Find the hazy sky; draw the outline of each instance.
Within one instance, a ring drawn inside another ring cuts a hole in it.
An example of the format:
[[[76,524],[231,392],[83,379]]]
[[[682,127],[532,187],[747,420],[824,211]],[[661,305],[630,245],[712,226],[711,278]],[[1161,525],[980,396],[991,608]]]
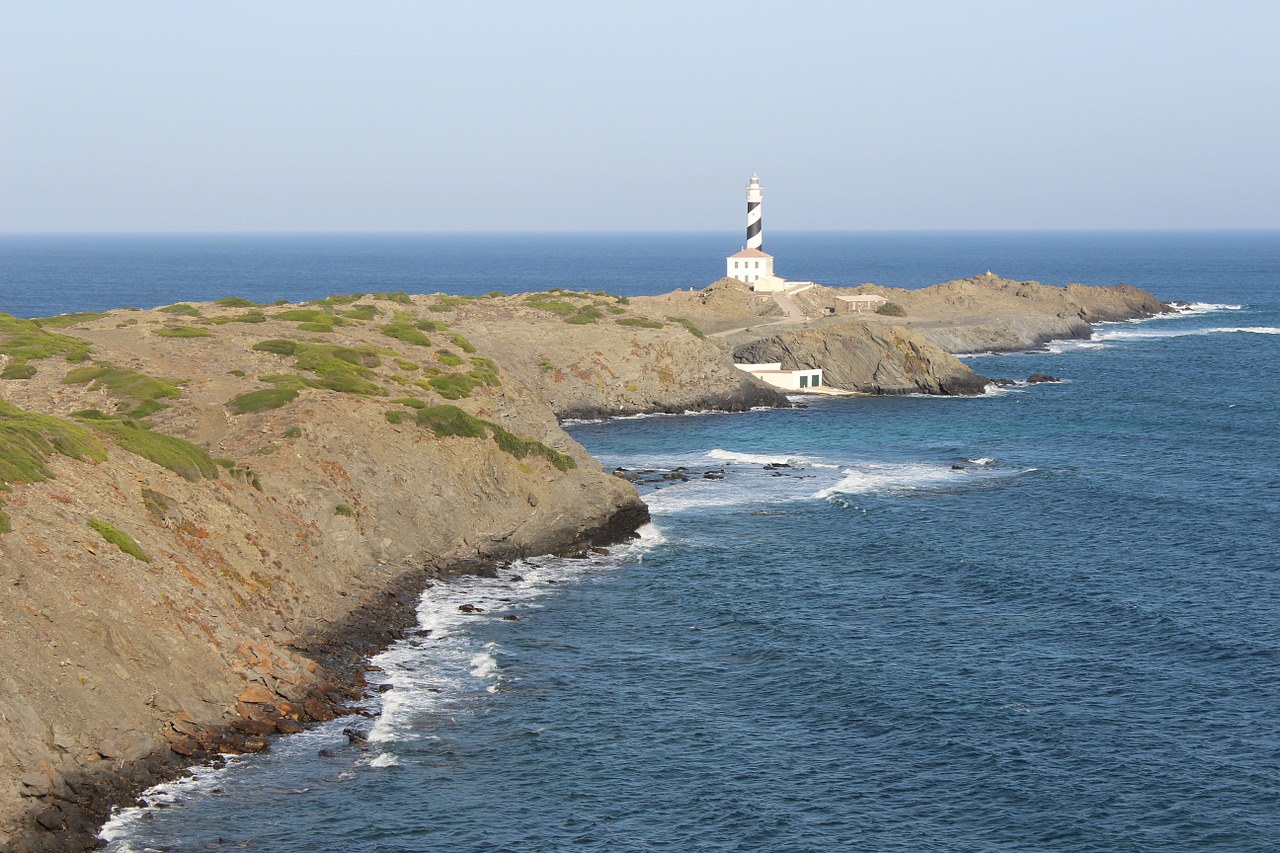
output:
[[[1130,2],[876,2],[589,0],[424,2],[0,0],[0,231],[730,230],[741,226],[744,184],[758,170],[765,187],[765,227],[795,229],[1107,228],[1280,227],[1280,1]]]

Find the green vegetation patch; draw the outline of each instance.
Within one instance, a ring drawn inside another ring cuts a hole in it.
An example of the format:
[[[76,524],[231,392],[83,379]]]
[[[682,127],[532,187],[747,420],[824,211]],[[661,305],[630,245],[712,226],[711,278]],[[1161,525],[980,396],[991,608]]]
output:
[[[455,334],[450,337],[453,344],[466,353],[471,354],[475,353],[476,349],[466,338],[459,334]]]
[[[201,316],[201,312],[192,305],[185,303],[177,303],[172,305],[164,306],[158,309],[160,312],[176,315],[195,317]]]
[[[265,322],[268,318],[261,310],[256,309],[250,309],[239,314],[208,318],[202,318],[198,321],[204,325],[223,325],[233,323],[253,323],[253,324]]]
[[[377,306],[372,304],[364,304],[356,307],[351,310],[343,312],[341,316],[362,321],[370,321],[376,318],[382,312]]]
[[[144,422],[126,418],[112,418],[94,410],[79,412],[75,416],[90,423],[95,431],[105,436],[114,444],[125,450],[166,468],[191,481],[198,481],[203,478],[218,479],[218,467],[205,451],[196,445],[182,439],[153,431]]]
[[[320,306],[326,308],[333,308],[352,304],[365,297],[365,293],[355,293],[353,294],[336,294],[322,299],[312,300],[306,304]]]
[[[29,412],[7,402],[0,401],[0,491],[9,491],[12,484],[45,482],[53,477],[46,463],[55,454],[79,460],[105,461],[107,448],[92,432],[80,425],[52,416]],[[10,532],[11,526],[7,516],[0,510],[0,533]]]
[[[160,400],[178,398],[182,390],[176,382],[157,378],[126,368],[118,368],[104,362],[99,364],[72,369],[62,380],[64,384],[81,384],[92,383],[89,390],[105,389],[114,397],[121,401],[120,408],[127,409],[127,402],[135,403],[134,407],[125,413],[134,418],[146,417],[164,408]]]
[[[436,302],[428,306],[429,310],[437,312],[441,312],[450,311],[463,306],[467,303],[474,300],[474,297],[466,296],[455,296],[440,294],[436,296]]]
[[[398,398],[391,401],[393,403],[402,405],[411,408],[420,410],[426,408],[427,404],[423,401],[419,399],[410,397],[406,397],[402,398]]]
[[[564,322],[577,325],[593,324],[604,316],[598,308],[593,305],[586,305],[581,307],[572,315],[564,318]]]
[[[666,325],[661,322],[638,317],[625,317],[620,318],[615,321],[618,325],[631,327],[646,328],[662,328]]]
[[[263,381],[271,383],[273,387],[248,392],[228,401],[225,405],[234,414],[254,413],[282,407],[296,399],[303,388],[309,387],[307,381],[297,376],[272,376],[263,377]]]
[[[406,322],[398,322],[382,326],[380,330],[383,335],[411,344],[419,346],[431,346],[431,341],[425,334]]]
[[[215,300],[214,304],[220,307],[236,307],[249,308],[260,307],[251,300],[236,296],[227,296]]]
[[[60,355],[72,362],[84,362],[92,348],[88,342],[72,337],[46,331],[42,326],[63,317],[79,315],[65,315],[40,321],[24,320],[0,312],[0,352],[22,362],[49,358]]]
[[[400,410],[389,410],[385,412],[385,417],[388,422],[394,425],[398,425],[402,423],[404,413]]]
[[[322,310],[302,308],[298,309],[292,309],[271,315],[271,319],[276,319],[305,324],[324,326],[323,331],[330,331],[333,326],[344,326],[349,325],[348,321]]]
[[[576,461],[571,457],[557,451],[541,442],[516,436],[493,423],[476,417],[455,406],[445,404],[421,408],[415,416],[419,426],[430,429],[437,438],[455,437],[482,438],[488,436],[505,452],[522,460],[532,455],[544,458],[561,471],[576,467]]]
[[[448,322],[425,319],[414,322],[414,327],[420,330],[430,332],[437,332],[446,330],[450,325]]]
[[[348,504],[344,503],[340,503],[335,506],[335,514],[353,518],[356,516],[356,511]]]
[[[108,523],[97,519],[89,519],[88,525],[100,534],[104,540],[113,545],[126,554],[146,563],[150,563],[151,559],[144,553],[138,544],[131,536]]]
[[[17,360],[13,360],[7,364],[3,371],[0,371],[0,380],[22,380],[32,378],[36,373],[36,368],[31,364]]]
[[[537,309],[550,312],[564,317],[571,316],[577,312],[579,306],[563,300],[556,299],[546,294],[531,294],[525,298],[526,304]]]
[[[692,334],[699,339],[705,339],[705,334],[690,320],[686,318],[673,316],[667,316],[667,320],[681,325]]]
[[[436,357],[439,362],[447,366],[460,366],[466,362],[463,358],[446,349],[441,349],[436,351]]]
[[[211,337],[212,333],[205,328],[189,326],[182,326],[178,327],[169,327],[153,330],[154,335],[166,338],[196,338]]]
[[[401,304],[411,304],[412,300],[408,293],[401,291],[393,292],[377,292],[369,294],[371,298],[379,300],[389,301]]]
[[[398,358],[394,359],[396,365],[399,369],[408,372],[420,370],[420,364],[412,361]]]
[[[251,350],[286,356],[291,356],[295,355],[298,349],[298,342],[286,339],[267,339],[259,342],[253,345]]]
[[[877,308],[876,313],[881,315],[888,316],[901,317],[906,316],[906,310],[901,304],[894,302],[887,302]]]

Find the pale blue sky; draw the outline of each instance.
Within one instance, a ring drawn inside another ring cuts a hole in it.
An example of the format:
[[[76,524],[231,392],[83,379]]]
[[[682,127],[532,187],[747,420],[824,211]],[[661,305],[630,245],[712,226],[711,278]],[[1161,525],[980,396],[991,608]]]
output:
[[[741,227],[744,183],[754,169],[764,182],[767,229],[1195,228],[1280,227],[1280,1],[1130,2],[776,2],[568,2],[421,2],[0,0],[0,231],[228,231],[729,230]]]

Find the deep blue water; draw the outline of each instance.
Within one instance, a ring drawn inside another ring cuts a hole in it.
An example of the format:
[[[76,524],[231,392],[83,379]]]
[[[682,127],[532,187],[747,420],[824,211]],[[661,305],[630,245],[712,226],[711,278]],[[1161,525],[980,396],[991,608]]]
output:
[[[236,294],[262,303],[283,299],[301,301],[339,293],[393,291],[479,295],[496,290],[511,293],[541,290],[557,286],[638,295],[706,285],[724,274],[724,256],[740,249],[740,232],[682,234],[149,235],[46,236],[0,235],[0,311],[22,317],[127,307],[149,308],[182,300],[205,301]],[[1132,284],[1149,289],[1214,282],[1226,267],[1256,279],[1274,272],[1280,252],[1280,232],[981,232],[977,233],[769,232],[767,250],[776,255],[778,273],[792,280],[812,280],[839,287],[867,283],[914,288],[991,271],[1011,278],[1040,280],[1047,283]]]
[[[989,376],[1047,372],[1067,380],[971,399],[882,398],[818,400],[799,410],[625,420],[572,426],[571,433],[610,467],[724,469],[726,479],[674,483],[647,494],[656,521],[639,543],[587,561],[531,560],[492,580],[468,579],[429,590],[419,611],[428,633],[404,642],[377,659],[392,690],[375,698],[369,750],[345,746],[348,719],[279,741],[270,755],[242,758],[151,794],[168,808],[126,812],[110,828],[111,850],[430,851],[1267,851],[1280,849],[1280,386],[1280,234],[1167,235],[795,235],[772,246],[784,275],[843,283],[921,284],[986,271],[1053,282],[1139,283],[1165,298],[1205,303],[1196,314],[1098,328],[1094,341],[971,362]],[[610,273],[636,261],[630,238],[562,237],[542,245],[569,284],[626,292],[643,278]],[[407,283],[355,286],[348,267],[326,274],[314,258],[309,290],[285,293],[217,280],[208,293],[112,290],[111,303],[162,303],[238,292],[261,300],[365,289],[418,289]],[[723,250],[714,238],[652,237],[654,259]],[[6,287],[2,303],[45,313],[83,308]],[[478,275],[474,292],[507,288]],[[457,612],[468,601],[486,608],[479,618]],[[263,267],[288,267],[284,253]]]

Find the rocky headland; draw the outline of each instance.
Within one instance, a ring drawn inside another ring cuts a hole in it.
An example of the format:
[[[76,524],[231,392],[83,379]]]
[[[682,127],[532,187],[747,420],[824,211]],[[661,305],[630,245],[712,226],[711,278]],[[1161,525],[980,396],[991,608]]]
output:
[[[724,280],[704,289],[643,298],[564,292],[478,298],[377,293],[263,307],[237,299],[23,321],[0,314],[0,812],[0,849],[71,850],[87,848],[110,805],[129,802],[142,788],[220,752],[261,750],[272,735],[342,714],[362,692],[362,661],[413,624],[415,601],[423,588],[454,571],[488,572],[495,562],[540,553],[580,553],[628,539],[649,517],[632,484],[606,472],[559,426],[562,418],[789,405],[781,394],[733,367],[734,361],[816,362],[837,388],[868,393],[980,394],[986,383],[950,352],[1026,348],[1053,337],[1082,337],[1092,321],[1145,316],[1169,307],[1134,288],[1060,288],[981,277],[918,291],[858,288],[884,295],[902,314],[841,315],[840,291],[819,287],[779,300]]]

